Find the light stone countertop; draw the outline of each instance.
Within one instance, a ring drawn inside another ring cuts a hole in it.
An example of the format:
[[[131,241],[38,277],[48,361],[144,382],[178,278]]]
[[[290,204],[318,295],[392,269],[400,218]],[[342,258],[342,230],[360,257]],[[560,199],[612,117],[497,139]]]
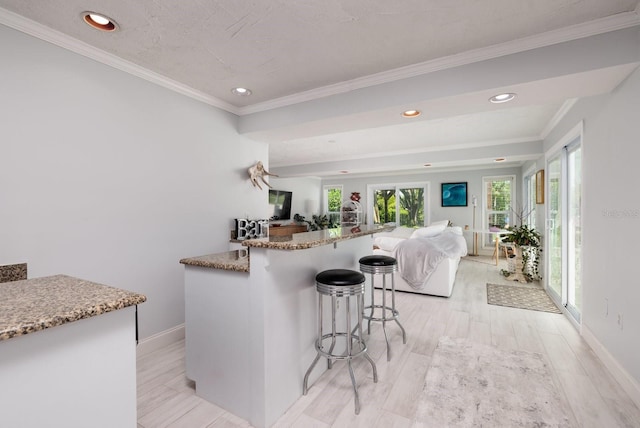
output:
[[[243,272],[249,272],[250,247],[283,250],[299,250],[317,247],[393,229],[393,226],[367,226],[363,225],[358,227],[347,227],[308,232],[297,233],[289,236],[273,236],[268,238],[241,240],[244,246],[249,247],[245,250],[238,250],[199,256],[180,259],[180,264],[224,270]]]
[[[275,236],[267,238],[252,239],[244,240],[242,245],[249,247],[288,250],[297,250],[313,248],[337,242],[386,231],[393,229],[393,226],[384,226],[374,225],[372,226],[364,225],[359,226],[335,228],[309,232],[298,233],[287,236]]]
[[[146,301],[146,296],[141,294],[104,285],[64,275],[51,276],[10,282],[0,283],[0,340],[4,340],[117,310],[142,303]]]
[[[234,271],[243,272],[249,272],[249,249],[244,249],[214,254],[185,258],[180,260],[180,263],[186,265]]]

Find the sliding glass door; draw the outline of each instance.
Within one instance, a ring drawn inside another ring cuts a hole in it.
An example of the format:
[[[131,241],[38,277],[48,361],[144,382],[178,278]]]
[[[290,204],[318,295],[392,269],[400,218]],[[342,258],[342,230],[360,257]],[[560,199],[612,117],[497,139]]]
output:
[[[394,223],[399,226],[414,227],[421,227],[425,225],[426,202],[428,199],[428,183],[412,183],[401,185],[378,185],[370,186],[369,191],[370,196],[369,200],[373,201],[370,207],[370,215],[373,220],[373,224],[379,224]]]
[[[559,153],[548,161],[547,166],[547,242],[547,265],[548,269],[547,282],[548,287],[558,302],[562,302],[563,268],[563,261],[562,234],[563,230],[562,189],[563,184],[561,162],[561,154]]]
[[[580,320],[582,296],[582,287],[581,278],[582,267],[581,263],[582,257],[582,239],[581,216],[582,192],[582,169],[581,146],[577,144],[567,148],[567,198],[568,202],[567,245],[567,263],[568,267],[567,276],[567,308],[578,321]]]
[[[551,295],[556,301],[564,306],[577,322],[580,322],[581,313],[582,291],[581,273],[582,245],[581,211],[582,199],[582,156],[580,140],[578,137],[547,160],[547,285]]]

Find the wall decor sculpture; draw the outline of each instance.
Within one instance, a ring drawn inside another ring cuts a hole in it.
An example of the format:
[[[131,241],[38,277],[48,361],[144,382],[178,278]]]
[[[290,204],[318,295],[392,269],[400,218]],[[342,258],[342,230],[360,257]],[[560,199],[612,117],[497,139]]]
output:
[[[269,184],[265,179],[264,176],[270,176],[279,177],[275,174],[269,173],[264,167],[262,162],[258,160],[258,162],[247,170],[249,174],[251,182],[254,187],[258,187],[261,191],[262,189],[259,182],[258,183],[258,178],[266,185],[270,188],[272,187]]]

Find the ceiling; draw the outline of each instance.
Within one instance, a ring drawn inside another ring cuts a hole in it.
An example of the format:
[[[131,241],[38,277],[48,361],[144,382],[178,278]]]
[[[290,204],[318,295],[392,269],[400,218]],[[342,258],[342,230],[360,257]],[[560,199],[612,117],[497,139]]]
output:
[[[436,168],[492,166],[495,157],[507,157],[506,165],[518,165],[541,156],[541,140],[575,99],[610,92],[639,65],[640,53],[627,32],[640,26],[639,0],[400,0],[391,2],[387,0],[269,0],[183,0],[179,2],[110,0],[0,0],[0,22],[149,80],[240,116],[239,131],[247,137],[270,143],[270,168],[284,176],[306,175],[333,176],[346,169],[353,175],[423,170],[425,162]],[[106,34],[83,24],[82,11],[98,11],[116,20],[119,30]],[[487,98],[503,91],[518,93],[516,100],[506,104],[490,104]],[[401,118],[400,112],[410,108],[424,112],[416,119]],[[232,87],[250,87],[253,95],[242,97],[232,94]]]

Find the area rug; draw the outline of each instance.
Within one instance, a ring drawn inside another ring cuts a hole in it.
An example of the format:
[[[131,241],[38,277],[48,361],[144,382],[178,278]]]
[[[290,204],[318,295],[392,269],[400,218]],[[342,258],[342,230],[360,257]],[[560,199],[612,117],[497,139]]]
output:
[[[456,339],[441,337],[426,375],[425,384],[420,396],[414,427],[569,427],[575,426],[569,407],[553,383],[551,370],[543,355],[526,351],[504,350],[472,342],[466,339]]]
[[[544,290],[536,287],[529,287],[506,285],[500,285],[487,283],[487,303],[493,305],[504,306],[525,309],[556,313],[562,313],[549,297]]]

